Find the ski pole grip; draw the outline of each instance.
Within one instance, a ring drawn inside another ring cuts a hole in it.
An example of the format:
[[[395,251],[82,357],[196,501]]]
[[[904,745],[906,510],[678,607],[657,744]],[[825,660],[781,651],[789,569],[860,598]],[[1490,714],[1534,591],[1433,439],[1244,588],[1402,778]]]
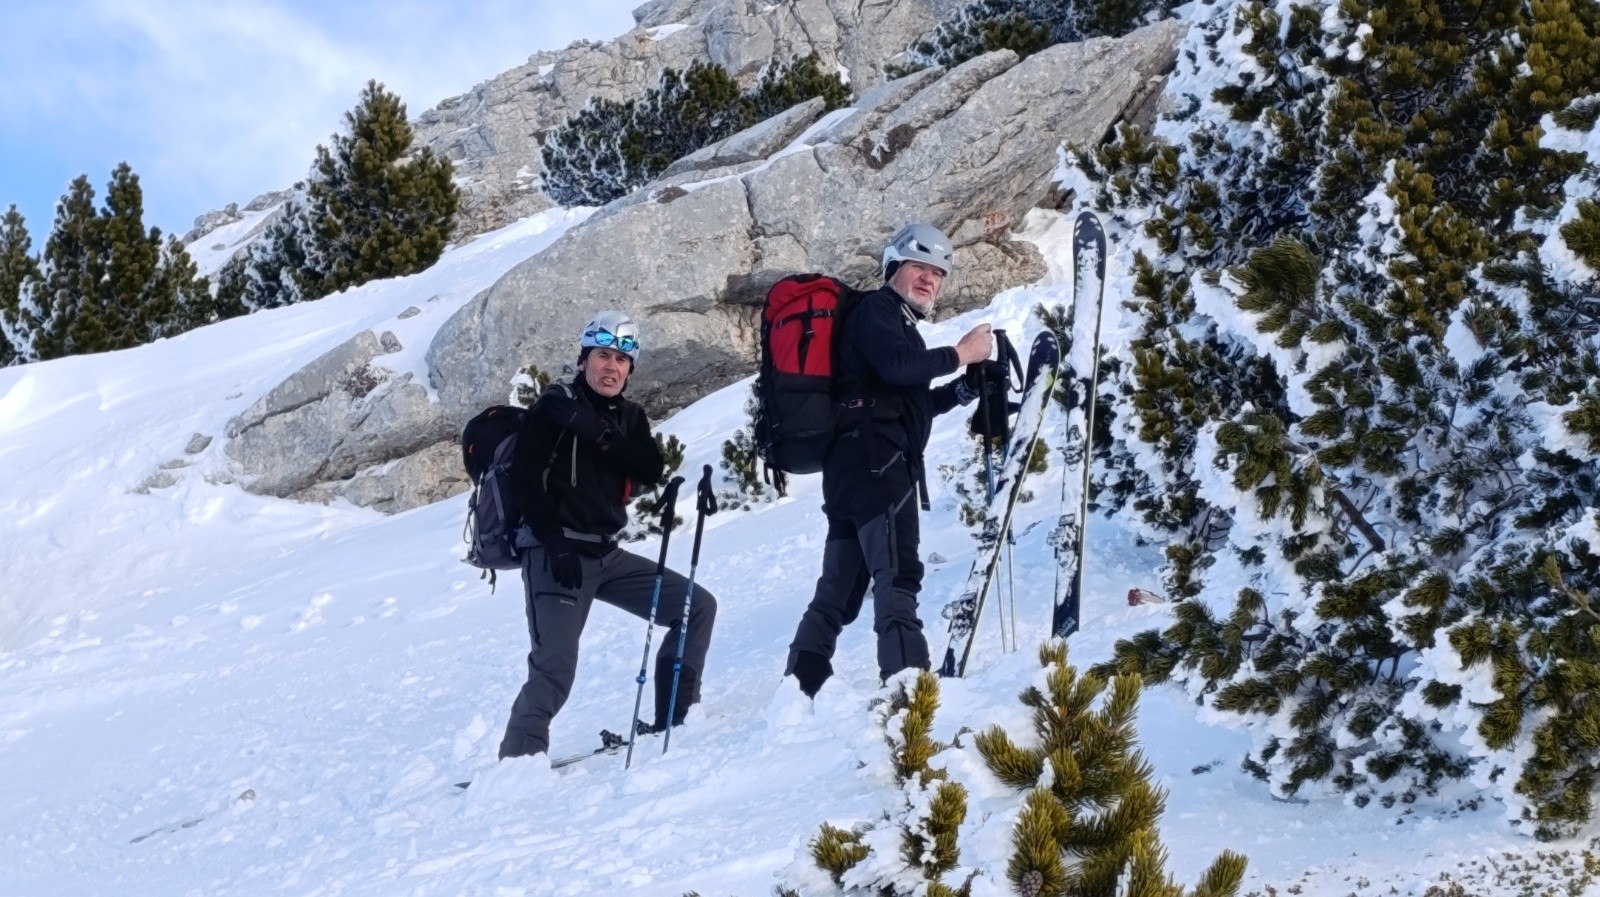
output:
[[[1021,389],[1025,376],[1020,359],[1020,355],[1003,330],[995,330],[999,358],[1003,367],[1009,360],[1009,366],[1016,376],[1019,382],[1017,389]]]
[[[666,487],[653,512],[661,512],[664,525],[669,524],[675,515],[675,506],[680,488],[685,480],[683,476],[674,476]]]
[[[713,466],[707,463],[703,467],[703,473],[698,485],[697,504],[697,511],[700,515],[704,516],[716,513],[720,509],[712,487]]]

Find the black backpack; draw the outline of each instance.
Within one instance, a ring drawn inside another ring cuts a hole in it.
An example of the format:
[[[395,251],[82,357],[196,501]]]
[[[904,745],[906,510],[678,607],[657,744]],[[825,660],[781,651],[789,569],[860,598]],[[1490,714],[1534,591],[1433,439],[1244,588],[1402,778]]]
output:
[[[469,498],[469,509],[463,538],[469,544],[465,562],[484,570],[493,590],[496,571],[520,567],[520,553],[516,543],[516,531],[522,521],[511,486],[511,466],[525,410],[514,406],[496,405],[484,410],[466,423],[461,440],[464,466],[473,485]]]
[[[768,291],[763,311],[761,333],[761,363],[756,384],[758,401],[753,430],[757,452],[779,494],[786,494],[786,474],[805,474],[820,471],[835,434],[838,412],[834,375],[836,371],[835,343],[844,319],[861,294],[834,278],[819,274],[799,274],[780,279]]]

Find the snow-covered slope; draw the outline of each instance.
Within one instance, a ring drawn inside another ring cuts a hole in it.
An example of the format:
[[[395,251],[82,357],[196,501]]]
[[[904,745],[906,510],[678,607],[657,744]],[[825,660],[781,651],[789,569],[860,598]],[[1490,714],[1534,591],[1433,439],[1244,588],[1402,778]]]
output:
[[[558,214],[518,223],[451,252],[431,271],[300,306],[238,319],[135,350],[0,370],[0,508],[8,527],[0,552],[0,895],[237,894],[766,895],[778,881],[820,883],[805,850],[822,821],[845,826],[878,818],[895,799],[869,703],[879,694],[867,621],[846,631],[833,679],[813,705],[780,679],[785,648],[813,585],[824,529],[816,478],[801,479],[791,498],[709,520],[699,575],[722,605],[701,704],[664,757],[649,743],[626,772],[619,756],[591,760],[555,773],[536,758],[498,765],[494,757],[509,704],[523,676],[527,637],[520,590],[510,577],[494,595],[460,559],[461,498],[390,517],[350,507],[316,507],[251,496],[226,482],[220,438],[188,455],[192,434],[219,435],[226,420],[303,363],[365,327],[393,329],[407,348],[384,361],[418,368],[430,335],[458,305],[573,222]],[[1251,857],[1247,890],[1301,885],[1300,894],[1416,894],[1441,871],[1499,850],[1526,850],[1493,812],[1455,813],[1454,805],[1354,810],[1333,797],[1282,803],[1237,768],[1248,735],[1202,725],[1181,693],[1148,691],[1139,720],[1147,751],[1170,795],[1164,829],[1174,874],[1188,883],[1225,847]],[[1033,649],[1049,620],[1051,562],[1043,541],[1057,512],[1055,471],[1040,477],[1018,525],[1016,607],[1023,651],[1001,655],[995,614],[986,615],[970,679],[945,683],[936,737],[1025,719],[1014,695],[1037,675]],[[598,729],[626,726],[645,631],[640,621],[599,606],[585,635],[578,685],[552,731],[558,755],[593,746]],[[1071,644],[1077,664],[1106,659],[1115,639],[1167,621],[1167,606],[1126,606],[1129,586],[1153,586],[1160,553],[1112,523],[1095,523],[1083,630]],[[962,863],[979,870],[974,895],[1006,894],[1004,869],[1016,799],[961,750],[944,757],[974,789]],[[949,482],[933,481],[934,511],[924,517],[925,615],[939,650],[937,608],[959,589],[971,554]],[[732,385],[659,425],[689,444],[685,473],[713,460],[741,420],[748,384]],[[930,343],[949,343],[979,319],[1028,334],[1032,304],[1066,299],[1065,286],[1049,283],[999,296],[990,308],[926,328]],[[964,421],[954,414],[938,422],[929,469],[965,458]],[[1065,225],[1048,215],[1032,231],[1056,271],[1065,270]],[[670,563],[687,568],[689,539],[674,539]],[[170,487],[149,480],[172,460]]]

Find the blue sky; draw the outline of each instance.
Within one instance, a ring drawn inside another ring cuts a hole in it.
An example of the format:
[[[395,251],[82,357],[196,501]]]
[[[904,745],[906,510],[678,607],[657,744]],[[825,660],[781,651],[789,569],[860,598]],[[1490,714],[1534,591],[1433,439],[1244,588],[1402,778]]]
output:
[[[115,164],[127,160],[144,188],[146,223],[180,235],[191,228],[195,215],[293,184],[307,173],[317,144],[326,142],[371,77],[402,96],[413,116],[520,62],[537,50],[560,48],[579,38],[608,40],[632,27],[631,11],[640,0],[110,0],[0,0],[0,209],[15,203],[24,215],[37,252],[50,231],[55,205],[73,177],[87,173],[99,200]]]

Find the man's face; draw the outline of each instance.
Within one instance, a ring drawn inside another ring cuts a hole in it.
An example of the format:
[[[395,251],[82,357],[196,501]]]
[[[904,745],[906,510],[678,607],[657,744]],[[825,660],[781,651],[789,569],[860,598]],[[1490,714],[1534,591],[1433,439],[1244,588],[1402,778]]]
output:
[[[914,261],[905,261],[898,266],[889,282],[894,290],[913,304],[924,314],[930,313],[946,276],[941,270],[925,263]]]
[[[585,359],[579,366],[589,387],[602,396],[609,398],[619,395],[625,387],[632,363],[629,356],[617,349],[606,347],[597,347],[590,349]]]

